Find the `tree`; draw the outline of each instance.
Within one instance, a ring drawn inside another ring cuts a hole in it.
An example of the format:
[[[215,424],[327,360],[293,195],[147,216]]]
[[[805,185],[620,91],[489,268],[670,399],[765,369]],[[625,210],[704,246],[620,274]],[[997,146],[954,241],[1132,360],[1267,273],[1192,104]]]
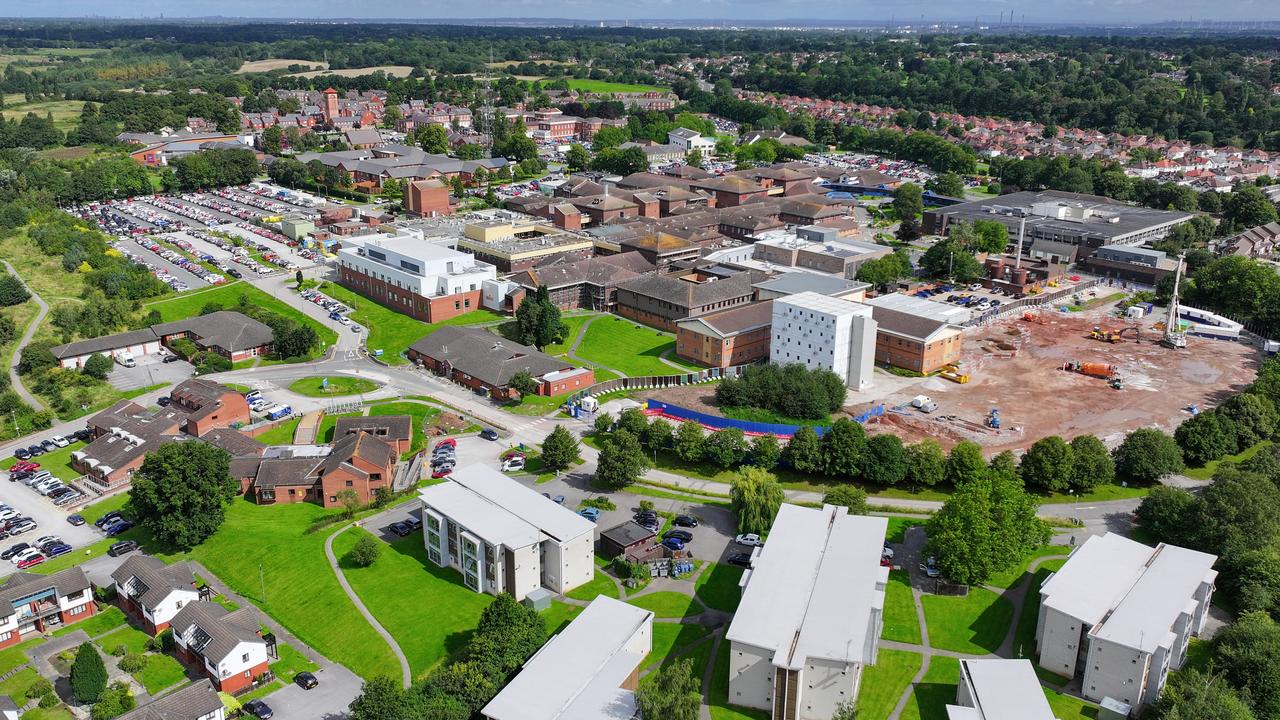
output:
[[[1042,438],[1033,443],[1021,460],[1020,469],[1022,478],[1028,486],[1039,488],[1051,493],[1066,491],[1070,486],[1073,469],[1073,458],[1071,446],[1059,436],[1054,435]]]
[[[956,198],[964,198],[964,181],[960,176],[954,173],[943,173],[936,176],[925,183],[925,189],[929,190],[936,194]]]
[[[527,370],[520,370],[510,377],[509,383],[510,387],[514,389],[524,396],[536,394],[538,386],[537,382]]]
[[[106,379],[113,367],[113,361],[108,357],[100,353],[94,353],[86,362],[82,369],[84,374],[99,380],[106,380]]]
[[[897,250],[890,254],[864,262],[859,266],[856,277],[858,281],[866,282],[876,287],[883,287],[893,284],[898,280],[910,276],[912,272],[911,262],[906,252],[902,250]]]
[[[796,431],[783,450],[782,461],[797,471],[805,473],[816,473],[822,471],[823,461],[823,451],[821,441],[812,426],[801,426]]]
[[[944,480],[957,487],[986,477],[988,466],[982,454],[981,446],[971,441],[962,441],[953,447],[946,460],[944,474]]]
[[[575,436],[562,425],[557,425],[543,441],[541,454],[542,464],[545,469],[558,472],[567,469],[579,456],[579,442]]]
[[[444,155],[448,153],[450,146],[447,132],[442,125],[430,124],[418,132],[418,142],[423,151],[432,154]]]
[[[764,533],[768,531],[781,505],[785,499],[785,494],[775,475],[759,468],[747,467],[739,471],[737,475],[731,482],[731,506],[738,519],[738,530],[742,533]]]
[[[839,704],[836,708],[831,720],[857,720],[858,716],[858,709],[856,703],[852,701],[846,701]]]
[[[912,484],[930,487],[936,485],[945,479],[947,458],[940,445],[931,438],[926,438],[904,449],[907,466],[907,477]]]
[[[665,418],[659,417],[648,423],[640,435],[640,440],[645,449],[651,453],[665,450],[672,446],[674,435],[674,428]]]
[[[688,419],[680,424],[677,430],[674,445],[677,456],[682,460],[689,463],[697,463],[703,459],[705,439],[703,428],[699,423]]]
[[[304,281],[304,277],[301,269],[298,269],[295,273],[295,287],[301,287]]]
[[[359,496],[352,488],[345,488],[337,492],[336,497],[338,501],[344,508],[344,516],[351,517],[360,509],[361,503]]]
[[[11,306],[20,304],[30,299],[30,294],[17,276],[7,273],[0,273],[0,306]]]
[[[1170,675],[1169,683],[1152,709],[1153,720],[1256,720],[1249,706],[1223,678],[1203,673],[1197,669],[1185,668],[1180,672]]]
[[[476,628],[476,639],[472,641],[466,652],[467,659],[485,665],[498,668],[503,675],[519,667],[545,643],[547,630],[544,619],[536,610],[521,603],[508,593],[499,594],[482,612]]]
[[[348,561],[357,567],[364,568],[372,566],[379,557],[381,550],[381,544],[367,533],[362,533],[352,548],[347,554]]]
[[[751,465],[767,470],[772,470],[778,463],[782,454],[782,448],[776,436],[772,434],[758,435],[752,440],[748,460]]]
[[[852,485],[842,485],[829,490],[824,496],[822,503],[847,507],[850,514],[859,515],[864,515],[868,513],[867,502],[867,494],[862,488]]]
[[[1216,409],[1193,416],[1183,421],[1175,430],[1174,439],[1182,451],[1182,455],[1185,461],[1197,466],[1202,466],[1207,463],[1221,458],[1236,451],[1237,445],[1234,428],[1228,431]]]
[[[586,169],[590,163],[590,154],[581,144],[573,143],[565,155],[565,160],[569,167],[570,171],[578,171]]]
[[[701,678],[694,675],[692,660],[688,658],[682,658],[662,667],[652,682],[643,683],[636,693],[636,702],[643,717],[667,720],[697,720],[701,703]]]
[[[862,458],[867,443],[864,429],[861,424],[847,418],[838,418],[824,433],[821,439],[823,471],[828,475],[852,478],[858,475],[861,466]]]
[[[867,441],[861,464],[862,477],[868,482],[887,487],[896,485],[904,480],[908,471],[906,453],[901,439],[889,433],[883,433],[872,437]]]
[[[1075,437],[1070,443],[1072,462],[1070,483],[1072,491],[1081,494],[1089,491],[1098,486],[1113,483],[1115,478],[1115,464],[1110,453],[1101,440],[1092,435],[1087,434]]]
[[[983,269],[974,257],[972,252],[954,238],[950,237],[934,244],[921,256],[919,263],[922,270],[931,277],[950,277],[962,282],[970,281],[982,277]]]
[[[547,288],[541,285],[532,296],[526,295],[516,312],[516,327],[517,341],[540,349],[563,340],[568,331],[567,325],[562,322],[559,309],[551,300]]]
[[[111,720],[130,711],[136,707],[136,701],[130,691],[128,684],[123,681],[115,681],[104,692],[97,703],[91,708],[91,720]]]
[[[1234,427],[1238,449],[1243,450],[1271,437],[1276,432],[1278,421],[1276,407],[1273,402],[1257,394],[1249,392],[1242,392],[1229,399],[1215,411],[1223,418],[1229,420]]]
[[[606,412],[595,414],[593,422],[593,429],[596,434],[604,434],[609,433],[612,429],[614,422],[612,415]]]
[[[1233,191],[1224,203],[1223,220],[1229,227],[1236,229],[1245,229],[1277,221],[1277,207],[1256,186],[1246,185]]]
[[[685,164],[691,167],[697,168],[701,168],[704,160],[701,151],[697,149],[692,149],[686,155],[685,160]]]
[[[643,410],[638,407],[630,407],[622,411],[619,416],[617,424],[618,428],[632,433],[636,438],[640,438],[649,424],[649,421]]]
[[[596,474],[596,484],[605,489],[617,490],[628,486],[635,482],[648,468],[648,462],[638,440],[634,434],[620,427],[613,434],[609,442],[605,444],[599,455]]]
[[[1138,524],[1148,532],[1154,540],[1173,544],[1186,545],[1190,535],[1189,521],[1196,502],[1195,497],[1185,490],[1157,484],[1143,499],[1135,512]]]
[[[404,720],[415,716],[410,709],[411,701],[408,693],[401,686],[399,680],[386,676],[377,676],[365,682],[360,693],[349,705],[351,720]]]
[[[892,205],[899,219],[904,222],[916,223],[916,217],[923,212],[922,190],[918,185],[911,183],[904,183],[894,191]]]
[[[136,518],[161,542],[183,548],[198,546],[216,531],[224,520],[226,507],[239,491],[239,484],[231,477],[229,469],[230,456],[225,450],[206,443],[177,443],[162,444],[146,456],[139,470],[134,475],[129,493],[129,504]]]
[[[713,432],[707,437],[704,443],[704,457],[720,467],[726,469],[740,464],[746,455],[747,447],[744,433],[740,428],[731,427],[719,429]]]
[[[98,701],[106,689],[108,676],[106,668],[101,656],[91,642],[84,642],[78,648],[70,673],[70,683],[73,695],[80,704],[90,704]]]
[[[1047,542],[1050,536],[1050,528],[1036,517],[1036,504],[1013,475],[1011,457],[1006,472],[991,470],[982,477],[961,484],[928,523],[929,550],[937,556],[940,570],[953,581],[968,584],[982,583],[993,573],[1013,567],[1035,548]]]
[[[265,154],[272,155],[278,155],[282,152],[283,130],[277,125],[272,125],[263,129],[260,138],[260,147]]]
[[[1270,616],[1262,612],[1248,612],[1240,616],[1234,624],[1229,625],[1219,633],[1215,641],[1215,669],[1221,671],[1225,680],[1248,697],[1254,712],[1260,719],[1280,718],[1280,628]]]
[[[604,149],[611,148],[615,148],[619,145],[632,139],[630,131],[625,127],[604,126],[599,129],[592,138],[593,148],[598,152]]]
[[[1129,433],[1121,444],[1113,453],[1117,473],[1138,482],[1147,483],[1154,482],[1167,475],[1181,472],[1184,468],[1182,452],[1173,438],[1158,429],[1150,428],[1140,428]]]

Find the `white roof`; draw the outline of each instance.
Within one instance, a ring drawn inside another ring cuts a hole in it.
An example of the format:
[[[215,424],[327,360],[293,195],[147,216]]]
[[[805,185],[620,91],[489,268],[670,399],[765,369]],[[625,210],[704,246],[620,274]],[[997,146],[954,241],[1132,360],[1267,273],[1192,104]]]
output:
[[[402,233],[392,236],[376,234],[343,238],[344,249],[338,252],[350,249],[353,255],[356,247],[371,247],[385,250],[423,261],[437,260],[470,259],[470,255],[440,242],[433,242],[416,233]]]
[[[866,304],[907,313],[939,321],[953,323],[962,323],[970,319],[972,312],[960,306],[934,301],[901,293],[888,293],[871,298],[863,300]]]
[[[479,465],[472,465],[455,471],[450,479],[512,515],[526,522],[553,539],[563,542],[594,532],[595,524],[534,490],[490,467]]]
[[[1067,563],[1042,586],[1041,593],[1046,606],[1093,626],[1091,635],[1148,653],[1164,642],[1176,618],[1187,606],[1197,588],[1204,582],[1213,582],[1216,572],[1211,569],[1216,556],[1164,544],[1152,548],[1115,533],[1090,538],[1072,554]]]
[[[960,663],[961,683],[967,682],[973,692],[974,714],[970,716],[960,715],[960,719],[971,717],[975,720],[1056,720],[1030,660],[994,659],[962,659]],[[949,715],[953,720],[957,718],[948,706]]]
[[[881,551],[887,528],[887,518],[847,515],[847,508],[828,505],[819,510],[784,503],[776,517],[766,544],[754,561],[740,603],[726,638],[773,652],[775,666],[799,669],[809,657],[864,663],[870,647],[879,637],[869,637],[872,609],[882,609],[889,568],[880,567]]]
[[[631,720],[636,712],[635,694],[620,687],[642,662],[652,643],[645,643],[642,651],[631,642],[635,635],[652,623],[652,612],[600,595],[559,634],[546,643],[500,693],[483,708],[482,715],[495,720]]]
[[[420,497],[424,504],[447,517],[452,519],[472,533],[494,545],[500,545],[510,548],[520,548],[541,542],[542,536],[538,529],[520,518],[496,506],[485,498],[460,485],[450,481],[421,490]]]
[[[775,299],[774,303],[775,313],[784,305],[826,314],[839,315],[863,315],[870,316],[871,312],[870,308],[860,303],[811,291],[804,291]]]

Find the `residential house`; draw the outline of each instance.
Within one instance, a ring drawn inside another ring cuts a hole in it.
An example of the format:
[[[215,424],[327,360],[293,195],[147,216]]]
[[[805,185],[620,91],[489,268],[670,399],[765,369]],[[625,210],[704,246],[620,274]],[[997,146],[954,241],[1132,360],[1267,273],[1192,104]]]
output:
[[[117,599],[125,613],[142,626],[145,631],[154,636],[168,629],[175,615],[186,605],[196,602],[200,599],[191,567],[185,562],[168,565],[161,560],[147,555],[132,554],[110,574]]]
[[[398,457],[402,456],[410,450],[413,436],[412,417],[407,415],[372,415],[353,417],[337,417],[333,437],[335,442],[351,435],[367,433],[391,446]]]
[[[514,342],[481,328],[445,326],[420,339],[408,348],[407,355],[409,359],[475,391],[482,391],[498,399],[505,400],[516,396],[519,392],[511,387],[512,377],[521,372],[529,373],[537,384],[536,394],[554,396],[589,387],[596,382],[592,368],[579,368],[564,360],[549,356],[531,347]]]
[[[138,357],[160,353],[162,348],[180,339],[191,340],[199,350],[214,352],[234,362],[269,354],[274,340],[273,332],[269,326],[235,311],[219,311],[212,313],[154,325],[146,328],[54,346],[51,351],[64,369],[79,369],[95,354],[117,357],[128,355]]]
[[[233,460],[232,476],[240,482],[241,490],[260,504],[313,502],[325,507],[339,507],[342,503],[340,495],[346,491],[353,491],[361,504],[370,502],[379,488],[391,488],[399,455],[393,445],[368,432],[360,431],[337,437],[331,446],[280,446],[267,449],[261,457],[237,458]]]
[[[194,666],[209,679],[216,690],[232,694],[240,692],[252,686],[255,680],[267,672],[270,659],[267,640],[263,639],[256,609],[248,606],[231,612],[217,603],[201,601],[185,605],[172,619],[175,655],[188,666]]]
[[[80,566],[73,567],[48,575],[40,575],[19,571],[0,581],[0,648],[13,646],[35,634],[47,632],[54,628],[85,620],[96,613],[90,582]]]
[[[205,678],[151,700],[136,708],[117,717],[116,720],[226,720],[226,709],[218,692],[211,681]]]

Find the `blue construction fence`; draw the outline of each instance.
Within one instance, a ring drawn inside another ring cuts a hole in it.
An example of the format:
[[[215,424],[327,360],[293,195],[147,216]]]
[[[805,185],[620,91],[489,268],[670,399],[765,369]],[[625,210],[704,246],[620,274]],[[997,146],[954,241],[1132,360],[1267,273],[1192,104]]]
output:
[[[646,405],[647,412],[680,421],[691,420],[713,429],[737,428],[748,434],[762,435],[771,434],[784,438],[790,438],[801,426],[785,424],[767,423],[741,420],[708,414],[657,400],[649,399]],[[873,406],[852,419],[864,424],[870,420],[884,415],[886,407],[881,403]],[[829,426],[813,426],[817,435],[822,436]]]

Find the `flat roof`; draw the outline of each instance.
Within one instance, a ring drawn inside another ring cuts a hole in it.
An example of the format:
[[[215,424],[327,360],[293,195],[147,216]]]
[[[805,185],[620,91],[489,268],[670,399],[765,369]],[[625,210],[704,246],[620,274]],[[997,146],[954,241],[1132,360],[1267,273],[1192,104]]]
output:
[[[773,301],[775,310],[781,305],[787,305],[817,312],[839,315],[871,315],[871,309],[863,304],[841,298],[834,297],[811,291],[805,291],[777,298]]]
[[[594,531],[595,524],[580,515],[516,481],[493,468],[480,465],[471,465],[455,471],[451,476],[451,481],[482,497],[492,504],[531,525],[550,537],[560,541],[566,541]]]
[[[970,310],[954,305],[929,300],[902,293],[895,292],[865,299],[863,302],[869,305],[893,310],[944,322],[955,323],[961,323],[969,320],[972,314]]]
[[[482,710],[481,714],[495,720],[631,720],[637,711],[634,693],[620,687],[640,665],[651,646],[651,640],[642,648],[628,647],[637,633],[652,622],[653,613],[605,596],[599,596],[559,634],[552,638],[526,662],[523,668]]]
[[[868,646],[879,638],[872,635],[871,618],[873,609],[882,608],[889,569],[880,566],[880,555],[887,528],[887,518],[848,515],[846,508],[828,505],[818,510],[783,503],[766,542],[747,574],[742,599],[726,636],[730,640],[773,652],[773,665],[797,670],[811,657],[847,662],[865,662]]]
[[[420,497],[423,503],[457,522],[489,543],[514,548],[526,547],[542,541],[542,537],[537,528],[519,517],[495,506],[485,498],[454,482],[450,481],[421,490]]]
[[[1024,659],[961,659],[960,664],[961,683],[967,682],[973,691],[973,701],[977,720],[1055,720],[1055,716],[1047,700],[1031,662]]]
[[[870,284],[833,275],[802,270],[783,273],[776,277],[753,285],[758,289],[789,294],[811,291],[827,295],[835,295],[869,288]]]
[[[356,248],[372,248],[385,250],[404,255],[408,257],[424,261],[443,259],[470,258],[469,254],[409,233],[404,233],[391,236],[378,234],[374,235],[354,236],[343,241],[351,246],[342,248],[339,252],[351,251],[354,255]]]

